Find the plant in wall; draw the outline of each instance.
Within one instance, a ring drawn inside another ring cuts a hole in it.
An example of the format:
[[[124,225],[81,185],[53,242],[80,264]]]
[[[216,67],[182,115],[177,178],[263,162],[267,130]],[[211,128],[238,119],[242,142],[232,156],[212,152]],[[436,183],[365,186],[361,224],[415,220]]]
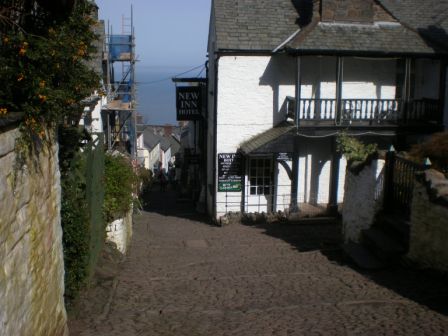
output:
[[[377,152],[377,144],[365,144],[359,140],[354,137],[350,136],[345,132],[338,135],[337,140],[337,150],[345,156],[349,165],[350,169],[354,170],[363,169],[361,168],[370,161]]]

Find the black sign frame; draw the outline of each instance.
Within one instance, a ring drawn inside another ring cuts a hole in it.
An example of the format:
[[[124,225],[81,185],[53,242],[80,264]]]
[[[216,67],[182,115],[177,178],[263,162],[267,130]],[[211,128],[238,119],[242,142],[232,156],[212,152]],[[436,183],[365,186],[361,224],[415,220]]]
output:
[[[177,119],[178,121],[191,120],[202,120],[203,104],[203,90],[201,86],[177,86],[176,89],[176,101]]]

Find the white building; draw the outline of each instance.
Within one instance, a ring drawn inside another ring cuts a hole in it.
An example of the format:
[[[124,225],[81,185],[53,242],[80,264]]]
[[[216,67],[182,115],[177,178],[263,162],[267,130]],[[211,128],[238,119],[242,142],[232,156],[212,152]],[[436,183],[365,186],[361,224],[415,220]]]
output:
[[[397,149],[403,149],[416,138],[443,129],[443,110],[446,75],[443,46],[428,41],[400,20],[387,6],[387,1],[363,0],[339,1],[335,0],[301,1],[213,0],[208,47],[209,54],[208,103],[207,204],[209,213],[217,219],[229,211],[253,212],[292,211],[327,211],[334,214],[342,201],[346,160],[336,152],[336,135],[344,130],[387,149],[392,143]]]

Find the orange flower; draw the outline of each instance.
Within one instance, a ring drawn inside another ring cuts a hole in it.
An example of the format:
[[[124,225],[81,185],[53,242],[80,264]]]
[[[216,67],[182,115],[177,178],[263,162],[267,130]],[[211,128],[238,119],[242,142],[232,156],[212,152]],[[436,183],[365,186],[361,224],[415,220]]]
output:
[[[44,80],[41,80],[39,83],[39,87],[42,88],[44,88],[46,83]]]
[[[18,75],[20,76],[17,77],[17,81],[19,82],[23,80],[25,77],[22,73]]]
[[[7,108],[0,108],[0,116],[5,115],[6,115],[8,111]]]
[[[9,38],[6,36],[3,37],[3,42],[4,44],[8,44],[9,42]]]
[[[23,42],[21,47],[19,51],[19,55],[22,56],[24,56],[28,47],[28,43],[27,42]]]
[[[44,95],[39,94],[38,97],[41,103],[44,103],[47,99],[48,98]]]

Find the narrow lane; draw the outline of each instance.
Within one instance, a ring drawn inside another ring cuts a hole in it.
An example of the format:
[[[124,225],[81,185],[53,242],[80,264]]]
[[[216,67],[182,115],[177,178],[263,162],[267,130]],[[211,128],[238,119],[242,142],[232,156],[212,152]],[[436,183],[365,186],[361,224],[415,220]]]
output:
[[[233,225],[221,228],[212,225],[194,213],[191,205],[185,202],[177,202],[173,192],[152,192],[149,211],[135,216],[134,235],[131,250],[114,282],[113,295],[102,312],[88,312],[83,319],[72,322],[72,335],[289,335],[448,335],[448,320],[441,309],[433,310],[417,302],[428,298],[447,297],[448,290],[439,280],[426,278],[408,270],[378,272],[374,274],[363,274],[345,263],[337,247],[340,228],[336,225],[305,225],[295,226],[269,225],[255,226]]]

